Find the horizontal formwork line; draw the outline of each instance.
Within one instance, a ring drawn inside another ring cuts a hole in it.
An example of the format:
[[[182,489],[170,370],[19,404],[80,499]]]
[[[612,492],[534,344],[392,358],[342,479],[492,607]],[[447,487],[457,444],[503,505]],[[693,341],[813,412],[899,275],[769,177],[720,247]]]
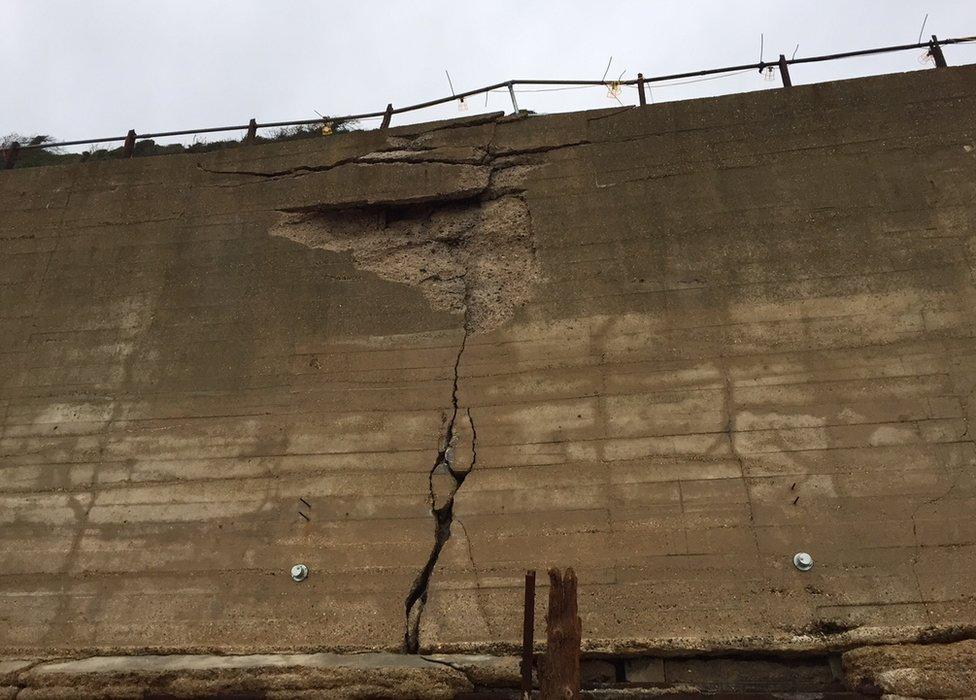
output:
[[[809,471],[785,471],[773,473],[747,473],[741,476],[708,476],[700,472],[659,478],[629,479],[609,482],[609,487],[635,487],[641,485],[734,481],[783,483],[800,478],[835,477],[860,477],[871,478],[925,474],[940,476],[958,476],[972,467],[966,464],[951,467],[901,468],[872,465],[856,468]],[[101,481],[97,487],[98,493],[136,489],[165,488],[192,485],[216,485],[246,481],[316,482],[323,480],[348,478],[348,470],[313,469],[309,471],[277,472],[272,476],[264,474],[236,475],[222,477],[121,479],[114,481]],[[654,455],[639,458],[596,462],[583,460],[558,462],[508,463],[486,468],[507,471],[550,469],[556,470],[591,464],[612,469],[615,464],[623,469],[635,462],[652,462],[653,467],[684,469],[698,468],[702,471],[725,465],[738,466],[736,458],[731,455],[702,462],[698,453],[691,455]],[[75,485],[64,487],[39,488],[19,487],[0,490],[0,498],[88,495],[93,491],[91,481],[80,481]],[[319,493],[311,495],[318,504],[324,499],[363,498],[379,499],[416,495],[409,491],[396,494],[381,492],[347,491],[342,493]],[[364,476],[389,479],[391,474],[410,478],[427,476],[428,471],[406,471],[393,469],[357,471],[357,478]],[[559,488],[550,485],[544,487],[534,486],[499,488],[480,487],[479,494]],[[574,481],[573,485],[608,487],[605,471],[594,471],[593,481],[587,482]],[[822,495],[807,496],[805,500],[835,500],[839,498],[856,498],[860,496],[826,496]],[[81,467],[100,467],[99,463],[86,462],[67,465]],[[885,496],[897,497],[925,495],[914,491]],[[36,466],[43,468],[64,465],[53,463]],[[201,461],[229,461],[233,458],[221,458],[217,460],[196,460]],[[151,502],[139,502],[125,505],[144,505]],[[181,501],[172,501],[161,505],[185,503]],[[117,461],[110,464],[121,465],[125,463]],[[282,504],[291,497],[282,497]]]

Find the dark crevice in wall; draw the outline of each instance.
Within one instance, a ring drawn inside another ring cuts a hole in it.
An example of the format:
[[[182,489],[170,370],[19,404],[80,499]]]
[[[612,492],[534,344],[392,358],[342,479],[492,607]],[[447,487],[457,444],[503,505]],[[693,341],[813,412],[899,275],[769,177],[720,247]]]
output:
[[[266,172],[242,170],[221,170],[208,168],[199,163],[195,164],[198,169],[209,174],[220,175],[226,175],[245,176],[266,179],[272,179],[309,172],[322,172],[347,164],[356,160],[356,157],[339,161],[330,165],[314,166],[307,166],[305,165],[283,170]]]
[[[443,158],[424,158],[422,154],[428,151],[418,149],[412,154],[405,154],[399,157],[381,158],[370,154],[339,160],[332,164],[315,166],[309,165],[303,165],[283,170],[265,172],[244,170],[222,170],[210,169],[197,162],[197,168],[209,174],[243,176],[269,180],[300,176],[310,173],[326,172],[333,169],[352,164],[362,167],[374,167],[392,164],[434,164],[457,165],[479,164],[484,161]],[[244,183],[235,183],[227,186],[236,186]]]
[[[405,600],[405,615],[404,652],[415,654],[420,650],[420,626],[424,607],[427,601],[430,579],[444,545],[450,537],[453,520],[454,498],[470,471],[454,469],[454,448],[457,438],[456,427],[459,410],[459,376],[461,359],[469,336],[469,330],[466,324],[455,362],[452,395],[452,409],[438,453],[428,476],[429,498],[434,519],[434,544],[427,561],[415,580]],[[472,439],[472,452],[476,454],[475,438]],[[472,436],[476,435],[472,422]],[[467,414],[470,420],[471,415],[468,409]],[[473,470],[475,460],[470,464]]]
[[[470,408],[461,409],[458,396],[460,365],[469,334],[491,330],[508,321],[519,305],[531,297],[541,277],[525,192],[526,176],[546,162],[542,154],[583,145],[583,141],[521,149],[495,148],[493,137],[481,146],[453,152],[438,153],[424,144],[395,137],[386,151],[374,151],[340,163],[374,168],[394,164],[424,165],[437,163],[468,167],[482,172],[481,185],[446,193],[433,188],[429,197],[417,193],[408,199],[354,203],[315,202],[279,209],[284,218],[272,232],[310,247],[351,253],[355,267],[375,272],[380,277],[419,287],[435,309],[463,314],[464,333],[455,361],[450,413],[435,459],[428,474],[428,498],[433,518],[434,539],[428,558],[414,580],[404,600],[405,627],[402,647],[406,653],[419,653],[422,619],[431,581],[443,548],[451,537],[456,494],[477,462],[477,433]],[[470,465],[460,469],[454,459],[454,449],[460,434],[459,425],[465,418],[471,430]],[[326,170],[339,165],[295,168],[273,173],[221,173],[255,175],[267,179]]]

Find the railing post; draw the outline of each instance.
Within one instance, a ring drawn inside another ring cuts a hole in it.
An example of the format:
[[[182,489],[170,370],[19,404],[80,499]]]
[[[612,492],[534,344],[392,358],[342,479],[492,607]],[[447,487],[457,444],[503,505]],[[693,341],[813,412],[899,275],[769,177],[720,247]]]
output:
[[[521,664],[521,687],[523,700],[530,700],[532,692],[532,681],[534,634],[535,596],[535,579],[536,573],[533,569],[525,572],[522,655]]]
[[[548,610],[546,615],[547,631],[547,650],[540,680],[540,697],[545,698],[556,698],[568,700],[578,700],[580,696],[580,664],[581,622],[578,614],[577,591],[577,579],[572,568],[567,568],[564,573],[555,568],[549,570],[550,585]]]
[[[509,81],[508,85],[508,89],[513,106],[513,113],[518,115],[519,109],[518,104],[516,98],[513,83]]]
[[[948,67],[945,57],[936,35],[932,35],[930,45],[929,53],[935,61],[936,67],[941,68]]]
[[[788,64],[784,54],[780,54],[779,59],[779,69],[781,77],[783,83],[783,87],[787,88],[792,87],[792,82],[790,77]]]
[[[380,128],[384,130],[389,128],[392,117],[393,111],[393,104],[389,102],[382,120]]]
[[[244,141],[249,144],[254,142],[256,138],[257,126],[256,119],[252,118],[251,117],[248,127]]]
[[[123,156],[130,159],[133,155],[136,138],[136,131],[130,129],[128,132],[123,145]]]
[[[12,169],[15,165],[19,154],[20,146],[19,142],[13,140],[4,151],[3,155],[4,165],[4,169]]]
[[[638,73],[637,78],[638,93],[640,106],[646,106],[646,98],[644,82],[644,78],[642,73]]]

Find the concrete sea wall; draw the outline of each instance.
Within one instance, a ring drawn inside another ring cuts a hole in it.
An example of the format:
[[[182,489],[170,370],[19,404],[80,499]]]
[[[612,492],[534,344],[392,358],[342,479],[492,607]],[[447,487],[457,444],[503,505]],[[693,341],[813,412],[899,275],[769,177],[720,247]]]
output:
[[[976,444],[969,426],[976,417],[976,68],[956,68],[637,108],[515,118],[500,115],[221,151],[2,172],[0,185],[0,653],[7,656],[288,651],[511,652],[520,639],[522,573],[555,565],[577,569],[585,648],[606,654],[823,653],[868,643],[963,639],[976,631]],[[814,569],[800,573],[791,562],[798,550],[813,555]],[[299,584],[287,572],[300,561],[311,573]]]

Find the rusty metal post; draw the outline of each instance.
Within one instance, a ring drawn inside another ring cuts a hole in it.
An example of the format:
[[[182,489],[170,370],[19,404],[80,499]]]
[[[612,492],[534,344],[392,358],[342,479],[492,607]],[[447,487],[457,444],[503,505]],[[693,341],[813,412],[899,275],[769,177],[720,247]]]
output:
[[[547,649],[540,679],[540,694],[542,698],[557,698],[569,700],[580,700],[580,663],[581,621],[578,614],[577,591],[577,579],[572,568],[567,568],[564,574],[557,569],[549,569],[550,586],[548,611],[546,616],[547,632]]]
[[[380,128],[384,130],[389,128],[392,117],[393,111],[393,107],[392,103],[388,103]]]
[[[945,57],[936,35],[932,35],[930,45],[929,53],[933,58],[937,67],[942,68],[948,67]]]
[[[249,144],[254,142],[256,138],[257,126],[256,119],[252,118],[249,122],[244,142]]]
[[[524,602],[522,656],[521,663],[521,687],[523,700],[530,700],[532,692],[532,681],[534,634],[535,600],[535,581],[536,573],[533,569],[525,572]]]
[[[14,141],[3,151],[4,169],[12,169],[15,165],[19,154],[20,146],[19,142]]]
[[[787,88],[792,87],[792,82],[790,77],[788,64],[784,54],[780,54],[778,64],[781,77],[783,83],[783,87]]]
[[[646,98],[644,82],[644,77],[642,73],[638,73],[637,78],[637,85],[638,89],[639,101],[640,106],[646,106]]]
[[[136,134],[135,130],[129,130],[125,139],[123,147],[123,156],[130,159],[133,155],[136,138]]]

